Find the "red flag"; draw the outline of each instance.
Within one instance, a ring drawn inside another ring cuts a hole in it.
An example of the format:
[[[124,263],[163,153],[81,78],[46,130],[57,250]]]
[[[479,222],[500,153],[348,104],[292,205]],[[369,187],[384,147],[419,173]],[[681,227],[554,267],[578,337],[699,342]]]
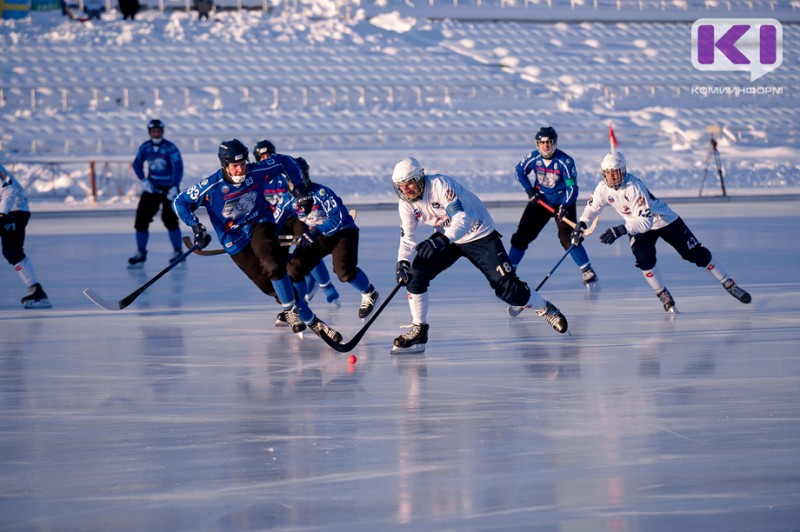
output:
[[[618,143],[615,135],[613,129],[611,121],[609,123],[609,137],[610,143],[611,153],[615,153],[618,146]]]

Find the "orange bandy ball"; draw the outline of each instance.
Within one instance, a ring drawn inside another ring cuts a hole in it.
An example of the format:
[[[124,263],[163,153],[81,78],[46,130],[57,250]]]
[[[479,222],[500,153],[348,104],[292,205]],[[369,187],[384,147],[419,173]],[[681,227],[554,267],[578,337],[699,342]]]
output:
[[[348,358],[349,365],[350,364],[356,364],[357,360],[357,357],[354,355],[350,355]]]

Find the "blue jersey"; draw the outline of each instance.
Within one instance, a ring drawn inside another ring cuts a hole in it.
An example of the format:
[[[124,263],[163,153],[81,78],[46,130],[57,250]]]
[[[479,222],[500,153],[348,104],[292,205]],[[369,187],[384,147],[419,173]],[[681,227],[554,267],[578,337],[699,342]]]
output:
[[[551,206],[568,205],[574,204],[578,196],[577,173],[574,160],[561,150],[557,149],[548,165],[537,149],[532,151],[521,161],[516,166],[516,178],[530,197],[536,187]],[[533,172],[533,180],[530,179]]]
[[[161,143],[157,145],[150,140],[143,143],[139,148],[132,164],[133,169],[138,179],[143,181],[147,181],[152,192],[167,193],[171,187],[179,187],[183,177],[183,164],[181,155],[176,145],[163,138]],[[147,163],[147,176],[144,172],[144,163]]]
[[[302,179],[300,170],[293,158],[282,154],[276,154],[261,162],[248,164],[244,182],[236,186],[224,180],[222,168],[207,178],[183,191],[173,200],[173,208],[182,221],[190,226],[200,222],[194,213],[198,207],[205,207],[220,244],[231,255],[237,253],[246,247],[251,239],[254,226],[259,223],[275,223],[274,207],[265,199],[265,191],[274,187],[275,181],[291,182],[302,186]]]
[[[277,204],[275,212],[279,225],[292,217],[296,217],[311,228],[316,228],[324,236],[330,236],[344,229],[357,228],[356,224],[342,200],[329,187],[311,182],[309,192],[313,198],[313,204],[308,215],[297,205],[296,200],[289,194],[284,194],[281,202]]]

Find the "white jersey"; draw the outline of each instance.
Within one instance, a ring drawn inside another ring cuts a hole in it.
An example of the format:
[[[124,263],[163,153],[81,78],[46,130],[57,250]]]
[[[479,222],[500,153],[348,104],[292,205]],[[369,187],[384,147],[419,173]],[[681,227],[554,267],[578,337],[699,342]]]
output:
[[[411,203],[401,200],[398,205],[401,224],[401,238],[398,253],[398,261],[404,260],[410,261],[416,247],[415,232],[420,222],[433,227],[438,232],[442,233],[452,242],[459,244],[475,241],[490,234],[495,230],[493,220],[488,211],[479,198],[451,177],[439,174],[425,176],[424,193],[420,199]]]
[[[0,164],[0,213],[7,214],[14,211],[22,211],[29,212],[29,207],[27,198],[22,187],[4,167]]]
[[[604,179],[599,182],[578,220],[589,226],[608,203],[623,217],[628,234],[633,235],[645,233],[651,230],[663,228],[676,220],[678,216],[667,204],[654,196],[640,179],[628,172],[622,184],[616,190],[608,186]]]

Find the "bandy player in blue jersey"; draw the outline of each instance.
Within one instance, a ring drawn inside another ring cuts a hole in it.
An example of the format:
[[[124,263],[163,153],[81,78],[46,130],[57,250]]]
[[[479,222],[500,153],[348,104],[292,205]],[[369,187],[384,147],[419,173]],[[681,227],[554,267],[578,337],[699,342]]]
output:
[[[279,241],[272,207],[265,199],[263,190],[275,179],[287,179],[300,192],[304,191],[300,170],[293,157],[277,154],[259,163],[249,163],[249,149],[238,139],[221,142],[218,153],[221,168],[213,174],[178,194],[173,203],[173,208],[182,221],[193,229],[195,244],[205,248],[212,239],[195,214],[196,208],[205,207],[219,242],[234,262],[261,291],[277,298],[287,313],[287,320],[295,333],[301,333],[307,326],[318,334],[325,334],[337,341],[341,341],[341,335],[317,318],[302,298],[296,298],[292,284],[286,269],[288,254]]]
[[[535,137],[536,147],[518,163],[515,169],[515,177],[527,194],[529,199],[521,216],[517,229],[511,238],[508,256],[514,268],[519,265],[530,243],[535,240],[551,218],[555,218],[559,241],[565,250],[569,248],[573,226],[565,222],[565,218],[574,222],[576,218],[576,202],[579,190],[574,159],[557,147],[558,135],[553,127],[547,126],[539,129]],[[570,255],[581,271],[583,283],[588,287],[595,285],[598,280],[585,249],[581,244],[571,248]]]

